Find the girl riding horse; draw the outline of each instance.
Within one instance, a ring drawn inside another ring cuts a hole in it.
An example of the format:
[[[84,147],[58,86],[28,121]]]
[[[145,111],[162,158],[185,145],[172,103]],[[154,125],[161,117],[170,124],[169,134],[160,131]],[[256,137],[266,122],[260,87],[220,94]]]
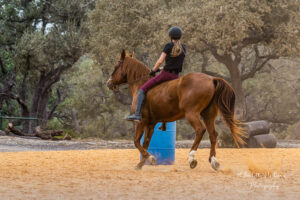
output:
[[[182,71],[182,66],[184,61],[186,50],[184,44],[181,44],[180,39],[182,35],[182,31],[179,27],[173,26],[169,31],[169,36],[172,41],[166,44],[160,57],[157,61],[154,68],[150,72],[150,76],[155,76],[146,82],[139,90],[137,100],[136,111],[134,114],[127,117],[124,119],[131,121],[140,121],[142,117],[141,112],[141,108],[145,98],[146,92],[155,86],[163,82],[179,78],[178,74]],[[165,59],[166,63],[161,73],[157,76],[154,74],[159,71],[159,67]]]
[[[218,170],[220,165],[216,158],[216,148],[218,133],[215,128],[215,121],[219,112],[230,131],[237,146],[244,143],[243,139],[244,135],[243,129],[237,125],[240,123],[234,118],[235,108],[235,93],[233,89],[224,79],[210,76],[202,73],[191,73],[181,77],[177,78],[183,64],[185,48],[181,45],[176,57],[172,52],[173,48],[176,53],[174,46],[178,46],[181,33],[174,38],[172,34],[172,30],[181,30],[176,28],[169,31],[172,39],[172,43],[166,45],[166,48],[158,62],[151,71],[141,62],[136,59],[131,55],[127,56],[125,50],[122,51],[120,58],[115,67],[107,83],[108,89],[115,90],[120,85],[127,83],[133,100],[131,110],[135,112],[137,96],[138,96],[138,104],[136,114],[129,117],[129,120],[141,120],[135,124],[135,132],[134,143],[142,156],[141,161],[137,164],[136,169],[140,169],[145,165],[146,159],[151,164],[155,164],[155,157],[148,152],[148,148],[153,134],[155,125],[159,122],[170,122],[185,118],[194,129],[196,136],[193,144],[189,153],[189,163],[191,168],[195,168],[197,164],[195,154],[204,134],[207,130],[211,144],[209,156],[209,161],[213,169]],[[146,82],[145,75],[154,74],[164,59],[166,59],[166,65],[162,73]],[[147,91],[147,100],[142,108],[141,106],[145,95]],[[159,83],[164,81],[168,81],[158,85],[150,90],[148,89]],[[140,142],[144,133],[144,141],[142,146]],[[169,65],[172,61],[176,64]],[[143,116],[141,119],[141,112]]]

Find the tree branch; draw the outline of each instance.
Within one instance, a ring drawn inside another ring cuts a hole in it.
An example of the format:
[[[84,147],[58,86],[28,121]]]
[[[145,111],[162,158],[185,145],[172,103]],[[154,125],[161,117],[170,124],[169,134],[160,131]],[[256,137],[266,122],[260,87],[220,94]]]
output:
[[[223,76],[218,73],[206,70],[206,68],[208,64],[208,58],[205,54],[206,51],[210,49],[205,49],[201,51],[200,52],[201,56],[202,54],[203,59],[203,63],[201,65],[201,72],[207,74],[211,76],[219,77],[225,79],[226,81],[230,81],[230,78],[228,77]]]
[[[21,106],[22,108],[23,109],[27,112],[29,112],[28,105],[27,107],[26,102],[25,102],[20,98],[21,97],[17,95],[12,93],[0,93],[0,98],[1,96],[16,100]]]
[[[206,69],[206,68],[208,64],[208,58],[205,54],[205,52],[209,50],[207,47],[206,49],[204,49],[201,51],[200,52],[201,56],[202,54],[203,61],[201,65],[201,70],[202,72],[207,70]]]
[[[53,113],[54,113],[56,109],[59,104],[60,103],[61,103],[63,99],[59,90],[59,89],[56,90],[57,96],[57,98],[51,110],[48,115],[48,120],[49,120],[53,117]]]
[[[278,56],[273,54],[264,56],[260,56],[260,54],[257,45],[254,46],[255,54],[255,60],[252,66],[250,71],[247,73],[242,75],[242,81],[247,80],[245,79],[253,78],[257,72],[261,70],[269,60],[278,58]],[[261,63],[259,62],[262,61]]]
[[[250,36],[244,39],[243,38],[242,44],[244,47],[251,44],[258,44],[260,42],[268,42],[274,37],[274,33],[273,35],[272,31],[266,31],[260,34],[256,34],[254,33]]]
[[[4,65],[2,61],[2,59],[0,56],[0,66],[2,74],[5,75],[7,72],[5,68],[4,69]]]
[[[72,67],[72,64],[65,64],[67,65],[63,65],[58,67],[53,70],[52,70],[47,74],[45,76],[46,84],[45,82],[45,87],[43,89],[42,93],[44,93],[51,88],[51,87],[54,83],[58,82],[63,71],[64,71]]]
[[[217,47],[211,44],[210,44],[206,41],[204,39],[200,39],[200,41],[204,43],[210,51],[215,58],[215,59],[221,63],[225,64],[227,68],[232,66],[234,65],[234,61],[232,59],[230,54],[226,53],[223,54],[225,55],[220,55],[217,51]]]
[[[237,67],[238,65],[241,61],[242,57],[241,52],[243,48],[241,45],[237,45],[237,47],[235,48],[231,48],[231,50],[233,53],[235,57],[233,61],[236,65]]]
[[[26,81],[29,71],[30,65],[30,61],[29,56],[27,56],[26,61],[26,70],[23,76],[22,84],[21,87],[21,91],[19,92],[20,96],[20,98],[24,101],[25,101],[26,95],[27,86],[26,85]]]
[[[201,38],[200,37],[200,41],[204,43],[213,55],[219,62],[221,58],[222,60],[222,56],[221,55],[217,53],[217,49],[214,45],[210,44],[205,40]]]

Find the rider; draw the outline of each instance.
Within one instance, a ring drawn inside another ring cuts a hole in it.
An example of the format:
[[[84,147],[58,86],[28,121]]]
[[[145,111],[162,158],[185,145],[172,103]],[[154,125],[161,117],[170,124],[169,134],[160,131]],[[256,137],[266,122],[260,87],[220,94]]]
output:
[[[186,50],[184,44],[182,44],[180,40],[182,33],[182,31],[179,27],[175,26],[169,29],[169,36],[172,41],[166,44],[160,57],[157,61],[154,67],[150,72],[150,76],[154,76],[143,85],[140,89],[138,93],[136,109],[136,113],[125,118],[126,120],[133,121],[140,121],[142,117],[141,114],[141,108],[145,97],[145,93],[150,89],[160,83],[178,78],[179,71],[181,73]],[[163,63],[164,59],[166,64],[163,68],[162,72],[157,76],[155,76],[155,73],[160,71],[159,66]]]

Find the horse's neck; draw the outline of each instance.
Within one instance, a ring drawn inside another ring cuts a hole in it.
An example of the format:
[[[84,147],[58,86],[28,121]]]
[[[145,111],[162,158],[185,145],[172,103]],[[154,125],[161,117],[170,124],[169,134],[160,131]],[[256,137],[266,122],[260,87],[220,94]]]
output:
[[[141,80],[131,84],[129,84],[129,89],[132,97],[136,96],[139,90],[144,83],[148,80],[150,79],[144,79],[146,80]]]
[[[139,61],[133,58],[132,58],[127,75],[127,81],[129,85],[129,89],[131,93],[132,98],[133,97],[136,95],[137,95],[138,91],[140,88],[149,78],[147,78],[148,75],[150,70],[142,63]]]

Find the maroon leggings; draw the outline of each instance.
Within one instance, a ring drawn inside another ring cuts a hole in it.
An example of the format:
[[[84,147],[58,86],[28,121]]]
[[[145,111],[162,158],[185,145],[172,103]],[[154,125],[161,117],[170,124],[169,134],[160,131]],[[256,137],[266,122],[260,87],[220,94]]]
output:
[[[149,80],[143,85],[142,86],[140,89],[142,89],[145,93],[150,89],[155,86],[163,82],[171,80],[176,79],[179,77],[177,74],[170,73],[163,70],[162,71],[162,72],[158,75],[154,77]]]

